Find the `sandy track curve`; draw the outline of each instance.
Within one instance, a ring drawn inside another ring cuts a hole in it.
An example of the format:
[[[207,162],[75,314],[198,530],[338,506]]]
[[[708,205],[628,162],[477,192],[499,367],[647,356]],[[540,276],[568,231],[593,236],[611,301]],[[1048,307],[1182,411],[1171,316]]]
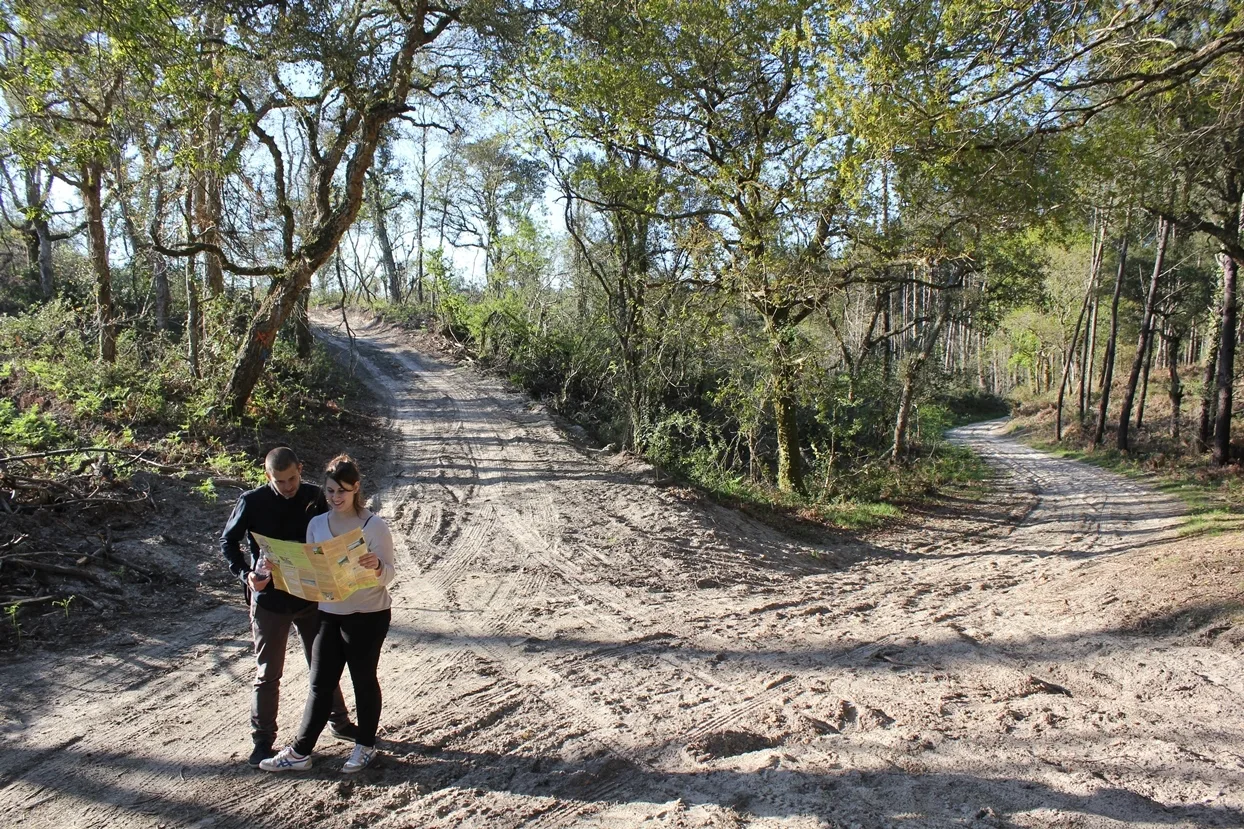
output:
[[[354,344],[325,316],[324,334],[385,397],[397,439],[377,501],[402,545],[392,633],[382,661],[384,762],[353,780],[336,771],[348,746],[324,743],[315,770],[305,777],[265,776],[244,767],[238,712],[245,704],[252,662],[236,607],[190,617],[164,640],[115,638],[89,653],[60,655],[0,669],[6,694],[0,765],[0,822],[34,826],[537,826],[892,827],[957,826],[1240,826],[1244,807],[1240,656],[1131,632],[1113,610],[1107,577],[1128,567],[1129,551],[1175,538],[1179,505],[1108,473],[1034,453],[978,425],[956,433],[1006,473],[998,488],[1016,520],[899,532],[876,543],[810,547],[721,508],[688,505],[648,484],[637,464],[577,451],[563,440],[541,408],[470,371],[419,354],[394,329],[356,318]],[[285,681],[284,734],[295,725],[306,675],[294,666]]]

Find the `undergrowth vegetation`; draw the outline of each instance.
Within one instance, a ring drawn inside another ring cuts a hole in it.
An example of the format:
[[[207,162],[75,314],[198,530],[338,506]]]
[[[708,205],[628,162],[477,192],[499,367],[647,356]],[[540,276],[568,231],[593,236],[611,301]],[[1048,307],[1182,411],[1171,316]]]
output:
[[[906,503],[951,488],[974,485],[988,474],[971,455],[944,442],[943,433],[954,424],[1005,414],[1007,402],[958,383],[935,366],[924,367],[907,429],[909,448],[897,463],[891,454],[902,370],[898,360],[873,359],[848,372],[824,349],[825,327],[813,319],[802,328],[794,347],[807,351],[793,377],[794,416],[802,439],[799,460],[802,488],[784,491],[777,482],[778,438],[773,410],[773,373],[764,356],[762,321],[753,313],[715,297],[673,288],[652,293],[624,349],[610,322],[608,302],[588,285],[570,293],[531,283],[496,292],[471,289],[446,270],[434,281],[436,303],[375,306],[391,320],[433,328],[470,359],[504,376],[599,442],[639,453],[665,473],[726,502],[840,527],[861,528],[892,520]],[[98,331],[81,285],[68,281],[60,298],[0,316],[0,452],[7,456],[89,446],[133,449],[168,463],[204,469],[219,477],[255,480],[255,459],[275,443],[297,443],[341,415],[341,398],[361,391],[320,345],[300,357],[292,324],[284,327],[243,418],[231,417],[219,402],[250,308],[246,294],[220,296],[204,308],[197,364],[189,358],[184,317],[163,331],[135,309],[132,324],[120,331],[115,360],[101,363],[96,352]],[[202,484],[202,497],[213,498],[211,483]]]
[[[897,464],[891,457],[899,380],[897,364],[887,368],[879,359],[852,376],[825,360],[807,358],[798,374],[797,421],[805,448],[801,455],[803,491],[782,492],[776,482],[777,435],[772,414],[770,373],[760,354],[761,321],[741,309],[721,307],[718,299],[673,291],[650,299],[647,318],[631,339],[632,353],[624,353],[597,302],[548,292],[536,297],[517,288],[494,296],[460,288],[440,303],[437,315],[421,318],[395,306],[376,306],[389,320],[425,325],[458,344],[467,357],[504,376],[600,443],[633,450],[662,470],[726,502],[773,510],[819,523],[851,528],[872,526],[900,515],[902,502],[926,498],[945,489],[976,485],[990,474],[971,453],[946,443],[943,432],[954,425],[1006,415],[1010,404],[996,396],[953,384],[933,368],[921,377],[922,392],[911,416],[909,453]],[[815,324],[806,336],[818,336]]]
[[[255,458],[276,442],[295,441],[311,428],[335,417],[341,410],[337,401],[353,382],[319,345],[307,357],[300,357],[292,340],[280,338],[274,346],[271,368],[257,388],[246,418],[228,418],[217,405],[217,397],[232,348],[236,348],[236,334],[223,326],[205,341],[198,378],[190,372],[184,346],[172,333],[127,328],[118,339],[116,360],[108,364],[97,361],[90,313],[63,298],[0,319],[0,453],[7,456],[86,446],[120,447],[146,451],[168,462],[206,468],[221,476],[255,479]]]

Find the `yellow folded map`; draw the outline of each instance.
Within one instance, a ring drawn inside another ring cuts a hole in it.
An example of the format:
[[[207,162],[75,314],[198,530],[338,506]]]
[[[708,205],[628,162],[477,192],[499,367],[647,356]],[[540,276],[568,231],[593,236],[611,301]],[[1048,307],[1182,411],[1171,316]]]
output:
[[[278,540],[252,533],[256,542],[272,565],[272,578],[277,588],[293,595],[312,601],[341,601],[359,589],[377,586],[379,582],[374,571],[359,564],[358,559],[369,550],[361,528],[350,532],[319,543],[302,543]]]

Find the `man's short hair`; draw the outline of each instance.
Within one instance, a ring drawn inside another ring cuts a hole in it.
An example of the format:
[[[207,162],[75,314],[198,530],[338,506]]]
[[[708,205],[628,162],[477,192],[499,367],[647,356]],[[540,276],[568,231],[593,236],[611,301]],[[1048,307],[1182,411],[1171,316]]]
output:
[[[300,462],[296,454],[291,448],[284,446],[280,446],[273,449],[266,455],[265,462],[265,468],[271,472],[279,472],[298,465]]]

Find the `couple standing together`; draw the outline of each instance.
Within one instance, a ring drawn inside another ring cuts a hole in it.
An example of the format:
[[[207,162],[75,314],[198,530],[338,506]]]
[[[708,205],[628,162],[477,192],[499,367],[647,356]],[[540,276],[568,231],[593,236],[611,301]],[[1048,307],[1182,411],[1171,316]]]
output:
[[[326,467],[323,487],[301,481],[302,464],[289,447],[278,447],[265,456],[266,485],[242,494],[221,536],[221,548],[233,574],[244,584],[248,598],[257,669],[250,711],[254,748],[248,764],[269,771],[305,771],[311,767],[311,753],[326,724],[336,738],[354,742],[354,749],[341,771],[352,774],[366,768],[376,757],[375,742],[381,707],[381,691],[376,673],[380,652],[390,624],[391,601],[387,588],[394,578],[393,539],[387,524],[364,507],[359,466],[347,455],[338,455]],[[368,547],[358,562],[376,573],[378,586],[359,589],[340,601],[313,603],[277,589],[260,563],[260,552],[251,532],[286,541],[317,543],[361,528]],[[311,687],[296,740],[279,751],[275,749],[280,684],[291,626],[297,629],[310,667]],[[338,684],[345,667],[349,667],[357,710],[357,725],[351,722]],[[241,551],[245,540],[250,560]]]

